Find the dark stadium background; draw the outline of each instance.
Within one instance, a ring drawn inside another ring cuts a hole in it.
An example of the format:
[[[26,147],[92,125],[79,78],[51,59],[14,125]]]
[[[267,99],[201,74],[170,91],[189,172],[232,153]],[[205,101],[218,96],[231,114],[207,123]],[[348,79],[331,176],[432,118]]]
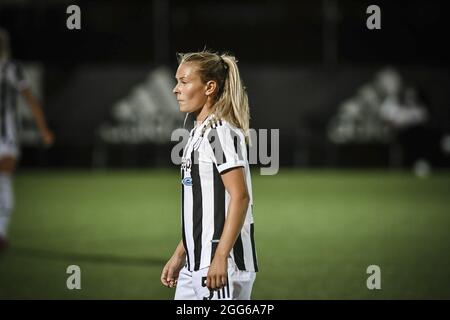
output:
[[[170,298],[172,294],[159,286],[160,269],[175,247],[179,230],[177,168],[170,160],[171,136],[149,137],[138,142],[120,136],[116,142],[102,140],[98,131],[105,125],[123,125],[114,115],[113,106],[125,98],[132,108],[134,89],[144,83],[151,72],[163,66],[174,75],[177,66],[176,53],[208,49],[233,52],[238,58],[242,77],[248,89],[252,117],[251,128],[280,129],[280,173],[275,176],[259,176],[259,165],[254,165],[255,187],[255,214],[263,271],[255,285],[255,298],[297,299],[320,298],[450,298],[448,250],[450,241],[444,226],[449,224],[448,202],[450,154],[442,147],[445,136],[450,134],[450,55],[446,6],[444,1],[354,1],[350,0],[296,1],[227,1],[129,0],[64,1],[1,0],[0,5],[0,26],[10,31],[13,57],[26,67],[37,68],[41,80],[33,83],[56,137],[55,146],[44,149],[33,135],[33,125],[25,123],[30,135],[23,145],[21,162],[16,181],[17,203],[12,225],[12,248],[0,263],[0,298]],[[416,87],[430,111],[430,123],[436,148],[430,155],[431,173],[421,180],[393,134],[384,139],[368,136],[363,139],[354,138],[344,143],[334,143],[330,137],[329,128],[341,105],[387,66],[397,70],[406,85]],[[85,275],[97,288],[90,290],[88,284],[79,296],[65,289],[64,265],[77,262],[98,265],[98,276]],[[365,288],[365,269],[355,267],[355,261],[365,266],[370,264],[370,253],[385,262],[387,269],[387,289],[377,296]],[[121,219],[107,222],[115,210],[114,201],[138,214],[149,214],[149,220],[138,218],[126,229],[120,229]],[[371,3],[381,7],[381,30],[368,30],[366,9]],[[66,8],[74,3],[81,8],[81,30],[68,30]],[[183,126],[183,117],[173,113],[147,126]],[[311,237],[292,240],[281,226],[290,222]],[[346,241],[337,251],[356,259],[349,263],[325,244],[335,236]],[[142,285],[139,289],[121,290],[125,284],[108,282],[108,275]],[[291,245],[281,260],[275,255],[274,238]],[[280,202],[291,216],[280,223],[275,217]],[[329,278],[338,262],[344,266],[336,284]],[[281,281],[276,271],[291,263],[297,263]],[[362,288],[351,282],[351,270],[358,270]],[[110,265],[131,265],[117,277]],[[61,284],[44,289],[55,273]],[[24,259],[30,259],[33,271],[20,269]],[[286,290],[271,287],[279,280],[287,286]],[[429,250],[422,244],[436,241],[436,246]],[[308,233],[308,224],[317,227],[317,233]],[[166,221],[156,227],[159,217],[164,213]],[[164,210],[165,201],[170,202],[170,214]],[[125,126],[132,127],[138,120],[128,120]],[[391,243],[397,243],[401,258],[392,247]],[[307,210],[311,220],[300,218]],[[403,275],[399,284],[395,284],[397,274]],[[420,244],[414,251],[409,241]],[[144,267],[149,263],[152,278]],[[415,286],[417,277],[425,281]],[[431,265],[441,266],[433,272]],[[65,214],[71,216],[65,225]],[[333,262],[326,268],[330,256]],[[321,217],[322,208],[327,214]]]

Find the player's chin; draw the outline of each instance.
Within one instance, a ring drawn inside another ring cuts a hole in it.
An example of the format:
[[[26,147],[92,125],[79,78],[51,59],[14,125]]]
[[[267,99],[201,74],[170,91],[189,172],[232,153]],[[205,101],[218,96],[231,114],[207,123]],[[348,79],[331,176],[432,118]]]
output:
[[[194,107],[194,108],[188,105],[184,104],[179,104],[180,110],[181,112],[186,113],[190,113],[194,112],[197,108]]]

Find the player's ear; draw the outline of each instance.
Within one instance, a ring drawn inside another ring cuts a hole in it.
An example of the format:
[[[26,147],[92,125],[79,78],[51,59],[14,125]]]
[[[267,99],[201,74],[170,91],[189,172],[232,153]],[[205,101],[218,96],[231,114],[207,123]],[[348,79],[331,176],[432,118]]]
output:
[[[213,80],[211,80],[206,83],[206,88],[205,95],[209,96],[214,94],[217,88],[217,82]]]

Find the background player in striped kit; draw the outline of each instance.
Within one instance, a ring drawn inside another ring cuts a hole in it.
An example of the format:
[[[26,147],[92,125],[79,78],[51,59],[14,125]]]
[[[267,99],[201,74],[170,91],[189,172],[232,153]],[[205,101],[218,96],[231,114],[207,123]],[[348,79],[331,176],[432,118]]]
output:
[[[14,61],[10,60],[9,39],[8,33],[4,30],[0,29],[0,251],[4,250],[7,246],[7,230],[14,205],[12,182],[12,175],[15,169],[17,160],[20,155],[17,127],[17,102],[18,94],[22,95],[30,106],[36,122],[42,136],[45,145],[49,145],[53,143],[53,135],[47,127],[41,107],[32,93],[27,81],[19,64]]]
[[[258,268],[254,237],[253,217],[252,212],[253,200],[246,144],[249,140],[249,111],[247,94],[241,80],[235,58],[227,54],[220,55],[206,51],[201,52],[179,55],[179,65],[176,76],[178,83],[174,89],[181,111],[194,114],[196,118],[196,124],[184,149],[181,169],[182,179],[182,238],[170,260],[166,264],[161,275],[161,281],[167,287],[176,287],[175,299],[250,299],[252,287]]]

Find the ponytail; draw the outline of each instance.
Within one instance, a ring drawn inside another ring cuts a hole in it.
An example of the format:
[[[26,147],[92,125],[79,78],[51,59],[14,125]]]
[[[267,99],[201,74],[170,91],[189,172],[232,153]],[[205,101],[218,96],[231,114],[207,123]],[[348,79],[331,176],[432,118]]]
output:
[[[249,122],[250,118],[249,109],[248,96],[242,81],[240,75],[235,57],[228,55],[222,55],[221,58],[227,66],[227,73],[225,82],[220,96],[215,105],[215,109],[214,113],[219,117],[229,121],[237,127],[242,129],[247,143],[249,143]]]

